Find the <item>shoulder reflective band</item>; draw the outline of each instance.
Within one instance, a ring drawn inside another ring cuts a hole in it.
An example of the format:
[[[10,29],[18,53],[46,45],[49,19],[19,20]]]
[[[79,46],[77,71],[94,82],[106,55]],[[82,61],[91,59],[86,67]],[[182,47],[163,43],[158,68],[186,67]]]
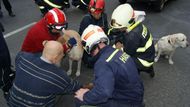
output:
[[[120,49],[116,49],[106,60],[106,62],[109,62],[119,50]]]
[[[137,21],[136,23],[131,26],[127,29],[127,32],[130,32],[132,30],[141,23],[141,21]]]
[[[152,66],[154,62],[149,62],[145,60],[138,58],[138,59],[141,63],[143,66],[148,67]]]
[[[56,8],[60,8],[63,7],[55,4],[54,4],[48,0],[44,0],[44,2],[45,2],[49,5]]]
[[[144,47],[141,47],[136,50],[136,52],[145,52],[147,48],[148,49],[152,44],[152,40],[153,40],[151,33],[150,36]]]

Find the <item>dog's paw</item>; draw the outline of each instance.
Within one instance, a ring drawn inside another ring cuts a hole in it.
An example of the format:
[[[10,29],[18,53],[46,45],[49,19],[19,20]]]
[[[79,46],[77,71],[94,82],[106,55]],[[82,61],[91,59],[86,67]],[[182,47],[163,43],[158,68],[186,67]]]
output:
[[[154,62],[158,62],[158,58],[156,58],[155,57]]]
[[[172,65],[175,63],[171,60],[169,60],[169,64]]]
[[[69,70],[67,71],[67,75],[69,75],[70,76],[72,72],[73,71]]]
[[[75,75],[78,76],[76,77],[80,76],[80,69],[78,72],[78,69]]]

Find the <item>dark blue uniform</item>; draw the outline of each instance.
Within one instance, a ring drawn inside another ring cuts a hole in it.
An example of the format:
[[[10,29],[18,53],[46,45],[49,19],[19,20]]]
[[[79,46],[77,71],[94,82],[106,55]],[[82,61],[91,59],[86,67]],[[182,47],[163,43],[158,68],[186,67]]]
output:
[[[144,89],[143,84],[138,74],[138,72],[135,64],[132,58],[125,53],[122,52],[118,50],[116,50],[109,46],[107,46],[101,50],[99,54],[98,60],[96,62],[94,66],[94,70],[95,76],[94,85],[93,89],[86,93],[85,93],[83,98],[85,102],[80,102],[87,105],[97,105],[101,107],[142,107]]]
[[[155,50],[152,36],[148,29],[147,30],[146,26],[140,23],[136,26],[136,27],[129,32],[127,34],[126,32],[122,35],[124,35],[122,39],[124,48],[124,52],[125,52],[131,56],[134,60],[136,64],[139,71],[144,71],[150,73],[150,74],[154,72],[153,68],[153,64],[155,55]],[[152,76],[153,78],[153,75]]]
[[[107,15],[104,13],[102,13],[102,15],[100,19],[98,20],[97,21],[94,17],[93,19],[93,16],[89,13],[85,15],[80,24],[79,33],[81,36],[83,32],[88,26],[89,25],[91,24],[99,26],[104,30],[105,34],[106,33],[108,32],[108,28]],[[88,67],[93,67],[94,63],[94,60],[93,62],[92,57],[85,52],[84,52],[82,60]]]
[[[2,33],[4,30],[2,25],[0,22],[0,87],[4,92],[5,95],[9,90],[12,85],[12,81],[14,78],[14,72],[11,68],[11,60],[10,55],[6,42]]]

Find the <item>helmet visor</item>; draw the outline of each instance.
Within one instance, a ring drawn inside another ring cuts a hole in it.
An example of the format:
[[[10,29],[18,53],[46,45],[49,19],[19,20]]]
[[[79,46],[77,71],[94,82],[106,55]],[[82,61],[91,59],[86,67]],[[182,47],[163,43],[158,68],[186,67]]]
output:
[[[55,30],[62,31],[63,29],[67,29],[68,25],[68,23],[66,23],[62,25],[51,25],[52,29],[57,29]]]
[[[92,54],[93,51],[97,48],[99,43],[102,42],[106,42],[104,43],[109,44],[109,42],[107,38],[101,38],[101,39],[97,41],[90,45],[86,46],[87,45],[85,41],[82,41],[82,44],[85,50],[88,54]]]

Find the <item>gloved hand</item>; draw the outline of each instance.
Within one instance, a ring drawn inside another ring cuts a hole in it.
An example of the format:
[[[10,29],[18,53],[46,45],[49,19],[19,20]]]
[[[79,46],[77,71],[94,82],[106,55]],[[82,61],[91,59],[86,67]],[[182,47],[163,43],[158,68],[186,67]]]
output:
[[[69,39],[68,42],[68,46],[71,47],[75,46],[77,43],[76,39],[73,37]]]

